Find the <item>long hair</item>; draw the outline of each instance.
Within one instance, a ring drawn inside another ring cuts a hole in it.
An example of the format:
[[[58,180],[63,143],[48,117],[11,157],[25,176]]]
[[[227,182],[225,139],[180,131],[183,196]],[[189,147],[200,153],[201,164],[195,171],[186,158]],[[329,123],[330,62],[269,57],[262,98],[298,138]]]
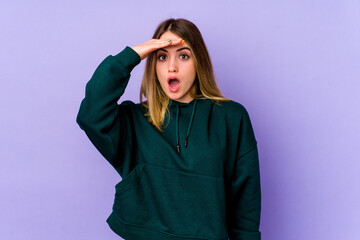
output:
[[[195,81],[191,93],[192,97],[197,98],[213,99],[215,102],[228,101],[231,100],[223,97],[216,83],[210,58],[205,43],[199,30],[193,23],[185,19],[169,19],[162,22],[157,28],[152,38],[155,39],[159,39],[163,33],[169,31],[177,35],[186,41],[192,51],[194,58],[196,73]],[[149,122],[153,124],[161,132],[165,118],[165,114],[168,110],[169,98],[162,89],[157,77],[156,70],[156,51],[153,51],[148,55],[142,80],[140,91],[140,101],[147,109],[147,115],[149,118]],[[148,101],[143,101],[144,96]]]

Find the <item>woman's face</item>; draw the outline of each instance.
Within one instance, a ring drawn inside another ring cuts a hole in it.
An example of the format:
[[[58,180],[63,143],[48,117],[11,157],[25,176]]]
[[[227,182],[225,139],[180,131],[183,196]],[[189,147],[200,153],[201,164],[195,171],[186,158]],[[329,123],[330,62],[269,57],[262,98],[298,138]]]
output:
[[[157,50],[156,71],[157,77],[163,90],[169,98],[176,101],[181,102],[187,103],[193,100],[193,97],[191,95],[191,90],[194,84],[195,79],[196,75],[196,70],[193,55],[185,40],[184,44],[173,45]],[[172,40],[172,41],[176,40],[180,38],[179,36],[169,31],[168,31],[161,35],[160,39]]]

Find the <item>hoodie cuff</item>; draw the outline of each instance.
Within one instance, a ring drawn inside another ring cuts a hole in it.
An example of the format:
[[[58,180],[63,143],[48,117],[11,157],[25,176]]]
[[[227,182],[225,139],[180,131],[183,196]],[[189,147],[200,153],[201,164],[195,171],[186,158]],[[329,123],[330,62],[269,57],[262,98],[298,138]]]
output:
[[[126,45],[125,49],[113,57],[124,67],[128,70],[129,74],[133,69],[133,68],[141,62],[141,58],[140,57],[131,47],[127,46]]]

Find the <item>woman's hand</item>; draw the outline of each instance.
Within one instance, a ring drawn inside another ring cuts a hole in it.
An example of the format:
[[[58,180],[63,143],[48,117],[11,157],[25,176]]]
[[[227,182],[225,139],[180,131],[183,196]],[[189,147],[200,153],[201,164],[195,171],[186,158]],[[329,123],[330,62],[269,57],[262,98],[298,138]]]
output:
[[[138,45],[131,47],[134,51],[138,53],[141,59],[142,60],[146,58],[152,51],[154,51],[158,49],[167,47],[171,45],[176,45],[181,44],[185,41],[182,41],[182,39],[173,40],[165,39],[152,39],[148,41]]]

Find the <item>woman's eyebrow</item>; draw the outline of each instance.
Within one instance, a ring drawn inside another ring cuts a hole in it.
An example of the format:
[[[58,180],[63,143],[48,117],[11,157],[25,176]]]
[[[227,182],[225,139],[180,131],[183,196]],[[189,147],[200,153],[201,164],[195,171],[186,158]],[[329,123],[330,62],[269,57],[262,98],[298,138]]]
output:
[[[182,47],[184,48],[180,48],[176,50],[176,52],[180,52],[179,51],[187,49],[187,50],[191,51],[190,48],[186,47]],[[162,48],[161,48],[157,50],[161,50],[165,52],[169,52],[168,51]]]

